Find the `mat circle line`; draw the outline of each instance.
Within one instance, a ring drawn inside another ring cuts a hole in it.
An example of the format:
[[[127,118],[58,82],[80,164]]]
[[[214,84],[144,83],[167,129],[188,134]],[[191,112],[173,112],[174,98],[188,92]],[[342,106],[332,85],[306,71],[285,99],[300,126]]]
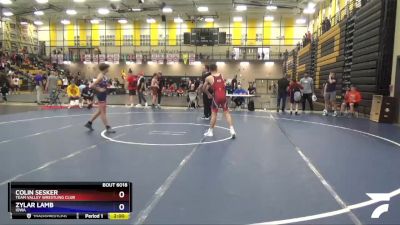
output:
[[[106,139],[112,142],[124,144],[136,145],[147,146],[185,146],[202,145],[216,143],[226,141],[232,138],[229,135],[229,137],[217,140],[211,141],[196,142],[190,143],[181,143],[167,144],[159,143],[161,144],[155,143],[149,143],[133,142],[117,140],[110,137],[106,135],[106,130],[101,131],[101,136]],[[189,125],[198,126],[209,127],[209,125],[207,124],[186,123],[141,123],[139,124],[130,124],[118,126],[117,126],[112,129],[116,129],[126,127],[134,126],[151,125]],[[229,131],[229,129],[224,127],[219,126],[215,126],[215,128],[223,129]]]

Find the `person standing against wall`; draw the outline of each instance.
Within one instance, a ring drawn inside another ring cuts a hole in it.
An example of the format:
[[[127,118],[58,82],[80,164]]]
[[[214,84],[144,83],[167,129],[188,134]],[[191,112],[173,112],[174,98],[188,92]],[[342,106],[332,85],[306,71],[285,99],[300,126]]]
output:
[[[159,90],[158,88],[158,101],[157,108],[159,108],[160,110],[161,106],[162,90],[165,85],[165,83],[162,77],[162,72],[158,72]]]
[[[36,100],[37,104],[41,104],[42,87],[43,85],[43,78],[41,74],[36,74],[38,75],[35,75],[34,79],[35,83],[36,95]]]
[[[203,91],[203,98],[204,114],[202,118],[202,119],[209,120],[211,115],[211,109],[212,99],[209,98],[206,92]],[[210,75],[211,75],[208,64],[207,66],[206,64],[203,71],[201,79],[204,86],[207,77]],[[202,90],[202,86],[199,86],[199,89]],[[211,88],[209,88],[209,92],[212,92]]]
[[[127,88],[128,90],[130,107],[133,107],[134,105],[134,100],[133,100],[135,93],[136,95],[137,83],[138,79],[136,75],[134,75],[131,69],[129,69],[127,78],[126,79]],[[129,107],[129,104],[127,104],[125,105]]]
[[[311,111],[313,111],[313,104],[312,97],[314,93],[314,85],[313,80],[309,75],[308,73],[305,73],[303,78],[300,81],[301,86],[303,87],[302,92],[302,110],[304,113],[306,106],[306,101],[308,101],[310,108]]]
[[[287,74],[285,74],[282,78],[278,80],[278,89],[277,106],[277,111],[278,113],[281,105],[281,107],[282,112],[285,112],[286,103],[287,93],[289,85],[289,82]]]
[[[326,116],[329,114],[329,113],[330,108],[333,112],[333,117],[337,116],[336,105],[336,78],[334,73],[332,72],[330,72],[327,83],[324,86],[324,92],[325,108],[323,111],[323,115]]]
[[[145,79],[144,74],[145,73],[141,72],[139,74],[138,86],[137,88],[138,98],[139,104],[142,105],[142,100],[145,104],[145,107],[148,107],[148,104],[146,99],[144,95],[144,93],[146,89],[146,83]]]
[[[156,105],[158,99],[158,95],[159,91],[158,91],[160,88],[158,78],[158,73],[154,73],[152,78],[150,87],[152,91],[152,107],[153,109],[157,106]]]

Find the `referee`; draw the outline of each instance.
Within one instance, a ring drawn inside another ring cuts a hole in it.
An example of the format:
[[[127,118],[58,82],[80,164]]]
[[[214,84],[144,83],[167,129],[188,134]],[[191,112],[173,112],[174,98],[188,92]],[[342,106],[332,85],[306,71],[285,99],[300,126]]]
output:
[[[211,109],[212,99],[209,99],[206,93],[204,91],[203,93],[203,98],[204,114],[202,118],[202,119],[209,120],[211,115]],[[211,75],[208,64],[207,66],[206,64],[202,74],[202,77],[201,77],[203,85],[205,84],[205,81],[207,77]],[[212,91],[210,88],[209,92],[211,93]],[[199,87],[201,88],[200,90],[203,88]]]

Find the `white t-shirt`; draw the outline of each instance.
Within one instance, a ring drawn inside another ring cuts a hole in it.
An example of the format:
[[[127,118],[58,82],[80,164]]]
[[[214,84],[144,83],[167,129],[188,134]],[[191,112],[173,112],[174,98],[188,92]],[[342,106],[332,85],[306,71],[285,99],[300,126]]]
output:
[[[19,86],[19,78],[14,78],[13,80],[13,84],[17,86]]]
[[[68,86],[68,79],[64,78],[63,80],[62,78],[63,84],[64,86]]]

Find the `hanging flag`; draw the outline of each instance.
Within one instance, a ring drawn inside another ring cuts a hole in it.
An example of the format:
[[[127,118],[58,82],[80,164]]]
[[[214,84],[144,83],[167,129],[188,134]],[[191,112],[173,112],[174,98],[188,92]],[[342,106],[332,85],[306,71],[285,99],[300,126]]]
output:
[[[189,54],[187,53],[183,53],[182,55],[183,59],[183,63],[186,64],[188,64]]]
[[[93,57],[93,62],[94,64],[98,64],[99,62],[99,55],[98,54],[94,54]]]
[[[142,60],[143,58],[142,54],[138,54],[140,53],[136,54],[136,63],[138,64],[142,64]]]
[[[99,57],[99,63],[105,63],[105,55],[104,54],[100,54]]]
[[[91,55],[89,54],[85,54],[85,62],[91,62]]]
[[[120,55],[118,54],[114,54],[114,62],[115,64],[119,64],[120,60]]]

